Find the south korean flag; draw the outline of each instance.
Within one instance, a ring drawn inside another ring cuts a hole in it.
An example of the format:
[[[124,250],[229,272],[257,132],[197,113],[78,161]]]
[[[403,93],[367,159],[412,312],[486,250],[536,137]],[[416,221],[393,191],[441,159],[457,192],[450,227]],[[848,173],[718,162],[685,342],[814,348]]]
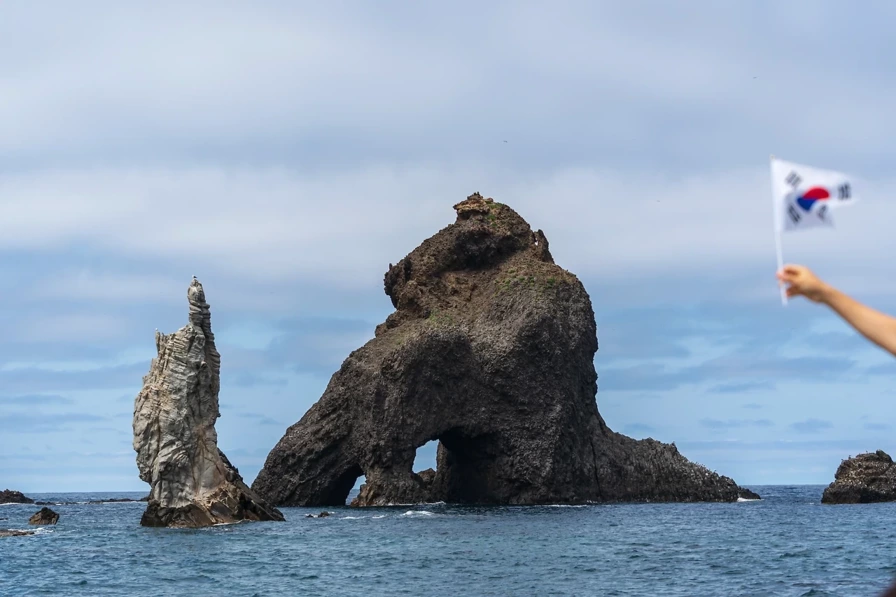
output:
[[[788,231],[825,226],[833,227],[833,209],[854,203],[856,198],[850,178],[845,174],[836,171],[821,169],[772,158],[771,167],[773,194],[776,205],[776,227],[778,232]]]

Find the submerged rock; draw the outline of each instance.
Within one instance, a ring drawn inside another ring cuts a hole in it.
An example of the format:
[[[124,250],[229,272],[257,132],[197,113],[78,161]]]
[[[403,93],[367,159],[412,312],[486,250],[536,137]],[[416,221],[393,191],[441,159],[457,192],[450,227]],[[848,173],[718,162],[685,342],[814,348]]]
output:
[[[431,502],[494,504],[528,504],[624,501],[736,501],[739,487],[733,481],[685,459],[674,446],[650,440],[637,441],[609,430],[595,403],[597,377],[592,360],[598,347],[594,314],[589,296],[575,275],[554,264],[544,232],[535,230],[511,208],[475,194],[455,206],[457,220],[423,243],[387,271],[383,285],[396,310],[376,329],[375,338],[348,356],[318,402],[287,432],[270,453],[252,488],[274,504],[292,506],[343,505],[358,476],[367,477],[353,506]],[[436,471],[412,472],[416,449],[431,440],[439,440]]]
[[[60,515],[47,507],[43,507],[40,511],[31,516],[29,520],[29,525],[53,525],[57,524]]]
[[[26,530],[0,529],[0,538],[7,537],[12,537],[34,535],[35,531]]]
[[[34,500],[25,496],[25,495],[20,492],[7,489],[0,491],[0,504],[14,503],[27,504],[33,504]]]
[[[142,526],[199,527],[244,520],[283,520],[283,515],[253,492],[243,481],[238,471],[218,448],[215,422],[219,415],[220,356],[216,348],[210,322],[210,312],[201,284],[194,278],[188,289],[189,324],[172,334],[156,333],[157,358],[153,359],[149,373],[143,378],[143,386],[135,401],[133,425],[135,449],[140,478],[151,485],[147,508],[141,519]]]
[[[835,480],[823,491],[822,503],[831,504],[844,504],[867,503],[896,501],[896,468],[890,456],[881,449],[873,453],[864,453],[842,461],[835,474]]]

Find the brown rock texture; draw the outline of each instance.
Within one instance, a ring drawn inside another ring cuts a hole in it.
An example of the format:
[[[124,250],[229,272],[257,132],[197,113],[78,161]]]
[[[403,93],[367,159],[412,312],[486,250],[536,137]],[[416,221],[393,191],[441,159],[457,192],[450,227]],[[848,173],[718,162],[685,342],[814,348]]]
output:
[[[29,525],[53,525],[57,524],[60,515],[47,507],[43,507],[40,511],[31,516],[29,520]]]
[[[595,319],[589,295],[577,277],[554,263],[547,238],[509,207],[475,193],[455,206],[457,221],[433,235],[387,271],[383,285],[395,308],[368,343],[351,353],[331,379],[323,395],[272,449],[252,488],[274,504],[289,506],[330,506],[343,504],[359,475],[367,479],[353,505],[366,506],[443,501],[470,504],[528,504],[630,501],[736,501],[739,489],[734,481],[686,460],[674,446],[650,440],[637,441],[610,430],[596,409],[597,377],[593,361],[598,346]],[[417,447],[438,439],[437,471],[412,472]]]
[[[211,316],[202,285],[194,278],[188,289],[189,323],[173,334],[156,333],[157,358],[153,359],[149,373],[143,378],[143,386],[135,401],[133,425],[135,449],[140,478],[151,485],[147,507],[141,519],[142,526],[197,527],[247,520],[283,520],[282,514],[254,493],[243,481],[238,471],[218,448],[215,423],[219,415],[220,359],[211,329]]]
[[[842,461],[835,474],[835,479],[823,492],[822,503],[831,504],[845,504],[868,503],[896,501],[896,468],[890,456],[881,449],[875,452],[860,454]]]

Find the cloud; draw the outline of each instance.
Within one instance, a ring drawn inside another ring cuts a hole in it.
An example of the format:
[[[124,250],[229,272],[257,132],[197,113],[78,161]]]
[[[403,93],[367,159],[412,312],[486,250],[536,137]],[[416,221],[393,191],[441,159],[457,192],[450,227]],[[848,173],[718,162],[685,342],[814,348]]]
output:
[[[70,412],[66,413],[48,414],[13,413],[0,413],[0,427],[6,434],[13,433],[40,433],[68,429],[74,423],[89,423],[107,421],[107,417],[87,413]]]
[[[32,406],[55,405],[68,405],[73,404],[73,400],[64,396],[48,394],[50,395],[25,395],[0,397],[0,405],[15,406]]]
[[[887,362],[882,364],[877,365],[866,368],[864,373],[867,375],[879,376],[885,376],[892,375],[896,374],[896,367],[891,363]]]
[[[800,433],[811,434],[816,433],[833,428],[833,423],[829,421],[810,418],[803,421],[795,422],[790,425],[791,429]]]
[[[756,390],[775,390],[775,384],[769,381],[757,382],[745,381],[747,382],[729,383],[724,383],[712,387],[707,391],[711,393],[730,394],[744,393]],[[752,403],[743,406],[746,408],[761,408],[759,404]]]
[[[635,437],[643,437],[657,432],[656,428],[642,423],[632,423],[623,425],[622,431],[627,435]]]
[[[699,421],[700,425],[712,429],[730,429],[750,427],[771,427],[775,424],[769,419],[735,419],[723,420],[707,418]]]
[[[600,387],[607,391],[666,391],[685,386],[741,377],[783,380],[809,380],[830,379],[852,371],[855,361],[840,358],[812,357],[771,357],[755,356],[746,351],[740,351],[709,359],[697,365],[671,370],[663,364],[647,363],[625,367],[603,367],[599,372]]]
[[[274,386],[282,387],[288,385],[288,380],[284,378],[272,378],[247,372],[243,372],[235,375],[230,376],[222,371],[222,385],[231,384],[237,387],[242,387],[247,388],[251,387]]]
[[[756,403],[748,403],[742,405],[743,408],[753,410],[758,410],[763,408],[763,405]]]
[[[602,391],[626,390],[653,397],[658,408],[674,400],[719,403],[716,422],[744,421],[737,392],[781,393],[790,381],[863,382],[871,396],[887,379],[861,375],[871,364],[857,334],[804,331],[833,314],[804,302],[781,308],[774,283],[769,207],[766,153],[861,174],[862,205],[838,213],[838,229],[785,238],[785,258],[809,263],[829,282],[895,311],[896,278],[881,275],[896,244],[889,226],[896,183],[890,168],[895,123],[889,118],[896,82],[882,62],[895,9],[886,4],[866,9],[861,18],[864,43],[804,49],[804,33],[833,37],[859,22],[854,12],[836,3],[815,4],[811,11],[784,3],[766,5],[768,27],[756,28],[750,8],[707,2],[678,6],[602,5],[576,0],[548,10],[507,1],[453,4],[449,11],[429,6],[300,4],[277,0],[252,8],[199,1],[182,6],[160,4],[151,14],[128,5],[43,3],[57,18],[46,20],[31,3],[0,4],[0,34],[9,50],[0,59],[0,190],[0,330],[0,389],[14,399],[32,395],[72,397],[84,413],[106,414],[107,400],[132,402],[154,353],[152,328],[172,332],[186,323],[185,287],[195,273],[207,288],[223,360],[226,401],[291,419],[305,410],[350,351],[362,345],[393,308],[382,290],[385,269],[455,218],[451,205],[477,190],[509,204],[548,237],[557,263],[579,275],[593,300],[601,349],[596,357]],[[234,449],[259,450],[249,467],[259,465],[278,434],[272,420],[248,433],[222,419],[220,436]],[[801,96],[776,93],[781,88],[809,88],[819,79],[839,82],[807,107]],[[640,404],[619,406],[621,420],[638,420]],[[803,415],[777,413],[778,405],[766,412],[780,426]],[[77,430],[55,444],[56,453],[80,437]],[[698,425],[693,440],[715,431]]]
[[[242,412],[235,415],[236,416],[245,419],[253,420],[262,425],[270,425],[282,427],[285,427],[289,425],[263,414],[257,413],[248,413]]]
[[[336,371],[352,351],[360,347],[373,337],[374,324],[363,320],[328,317],[303,317],[278,321],[274,327],[278,330],[264,348],[258,349],[234,348],[218,346],[227,359],[222,376],[238,386],[245,387],[265,385],[282,387],[289,383],[283,373],[308,374],[328,377]],[[257,372],[267,370],[264,374]]]
[[[82,370],[58,371],[33,367],[0,371],[0,387],[9,392],[63,392],[82,389],[97,390],[101,389],[134,387],[136,392],[140,387],[142,378],[148,370],[148,363],[135,364]]]
[[[890,424],[882,423],[866,423],[862,426],[866,429],[870,431],[886,431],[890,430],[892,426]]]

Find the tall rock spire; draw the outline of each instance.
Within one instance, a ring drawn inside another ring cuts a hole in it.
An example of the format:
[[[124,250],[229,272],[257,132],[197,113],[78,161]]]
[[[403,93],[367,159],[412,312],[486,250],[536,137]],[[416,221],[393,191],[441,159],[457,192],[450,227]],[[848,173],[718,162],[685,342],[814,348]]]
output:
[[[143,379],[143,387],[135,399],[133,425],[135,449],[140,478],[151,485],[148,506],[141,519],[143,526],[199,527],[242,520],[283,520],[282,514],[259,498],[243,481],[238,471],[218,448],[215,421],[219,417],[220,355],[215,346],[209,306],[201,283],[194,276],[188,289],[189,323],[173,334],[156,333],[155,340],[158,356],[152,361],[149,373]]]

